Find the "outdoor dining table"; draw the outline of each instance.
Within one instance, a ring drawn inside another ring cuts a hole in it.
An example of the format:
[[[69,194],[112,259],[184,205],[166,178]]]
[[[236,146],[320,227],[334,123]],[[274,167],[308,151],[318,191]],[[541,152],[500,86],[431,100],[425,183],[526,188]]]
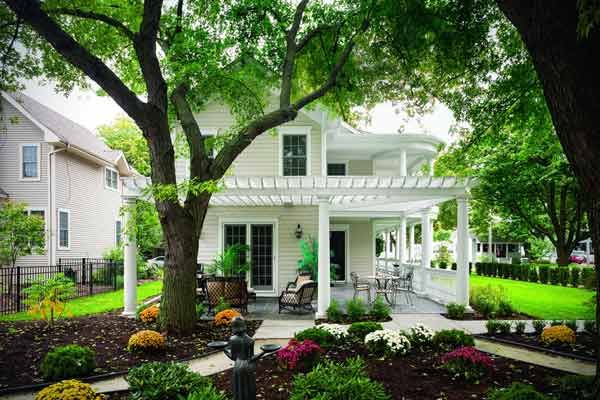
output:
[[[382,275],[375,275],[367,276],[367,279],[371,280],[375,282],[375,294],[374,298],[376,299],[377,295],[383,294],[386,301],[389,305],[394,305],[393,296],[391,301],[389,295],[393,295],[393,281],[399,279],[398,277],[391,275]]]

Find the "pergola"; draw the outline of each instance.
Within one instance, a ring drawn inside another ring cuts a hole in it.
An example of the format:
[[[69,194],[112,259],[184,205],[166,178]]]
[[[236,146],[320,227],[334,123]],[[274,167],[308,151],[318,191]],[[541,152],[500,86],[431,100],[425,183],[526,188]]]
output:
[[[234,176],[222,178],[220,190],[212,195],[210,206],[251,207],[296,206],[317,206],[319,218],[318,235],[319,246],[318,291],[318,316],[324,315],[330,301],[329,250],[329,227],[330,217],[365,217],[386,219],[393,218],[398,220],[400,249],[406,248],[406,220],[417,217],[421,219],[423,241],[422,245],[421,272],[430,266],[433,246],[432,215],[436,204],[453,199],[458,199],[457,243],[456,302],[468,305],[468,245],[468,201],[470,189],[477,183],[471,178],[420,176],[345,176],[269,177]],[[128,237],[125,241],[125,314],[135,312],[135,238]],[[147,178],[123,178],[123,198],[125,202],[130,202],[141,195],[143,188],[149,183]],[[400,261],[407,259],[404,249],[399,256]]]

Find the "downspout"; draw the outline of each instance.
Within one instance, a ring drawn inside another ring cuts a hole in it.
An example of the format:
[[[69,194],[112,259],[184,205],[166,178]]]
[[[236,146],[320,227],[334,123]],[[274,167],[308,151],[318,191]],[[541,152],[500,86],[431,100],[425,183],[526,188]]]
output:
[[[56,214],[55,210],[56,198],[55,170],[53,160],[55,159],[54,155],[60,152],[68,150],[68,143],[67,147],[53,150],[48,153],[48,211],[50,215],[48,219],[49,226],[48,227],[48,259],[49,265],[56,265],[55,239],[54,241],[55,234],[54,225],[55,227]]]

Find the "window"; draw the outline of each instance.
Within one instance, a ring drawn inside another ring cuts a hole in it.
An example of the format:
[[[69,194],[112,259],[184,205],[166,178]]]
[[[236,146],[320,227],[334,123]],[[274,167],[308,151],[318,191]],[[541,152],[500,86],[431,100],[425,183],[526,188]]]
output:
[[[342,163],[328,163],[327,170],[328,177],[329,176],[345,176],[346,174],[346,164]]]
[[[70,249],[70,210],[59,209],[58,214],[58,237],[59,235],[58,248],[61,249]]]
[[[245,224],[226,224],[224,227],[224,249],[226,249],[233,245],[238,244],[247,244],[247,233]],[[239,259],[237,261],[238,265],[245,264],[247,259],[247,255],[244,251],[238,254]]]
[[[115,226],[115,242],[117,246],[121,244],[122,238],[121,236],[122,232],[122,222],[120,221],[116,221]]]
[[[307,176],[307,135],[283,135],[283,176]]]
[[[25,213],[26,215],[39,217],[44,223],[44,229],[45,227],[45,210],[43,209],[29,209],[25,211]]]
[[[105,186],[110,189],[115,190],[119,189],[118,188],[118,175],[117,171],[107,167],[105,169]]]
[[[39,144],[22,144],[21,147],[21,179],[36,180],[40,178],[40,166],[39,161],[40,155],[39,148]]]

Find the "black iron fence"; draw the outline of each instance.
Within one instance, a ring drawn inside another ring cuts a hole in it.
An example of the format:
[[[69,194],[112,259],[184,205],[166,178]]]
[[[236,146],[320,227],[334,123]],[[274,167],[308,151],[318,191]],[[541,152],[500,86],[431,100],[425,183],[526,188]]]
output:
[[[25,295],[23,291],[33,283],[50,279],[61,273],[74,282],[75,286],[75,293],[73,297],[81,297],[104,292],[114,291],[122,287],[123,275],[123,267],[122,263],[114,260],[98,258],[61,258],[56,265],[28,266],[4,267],[0,269],[0,314],[9,314],[26,310]]]

